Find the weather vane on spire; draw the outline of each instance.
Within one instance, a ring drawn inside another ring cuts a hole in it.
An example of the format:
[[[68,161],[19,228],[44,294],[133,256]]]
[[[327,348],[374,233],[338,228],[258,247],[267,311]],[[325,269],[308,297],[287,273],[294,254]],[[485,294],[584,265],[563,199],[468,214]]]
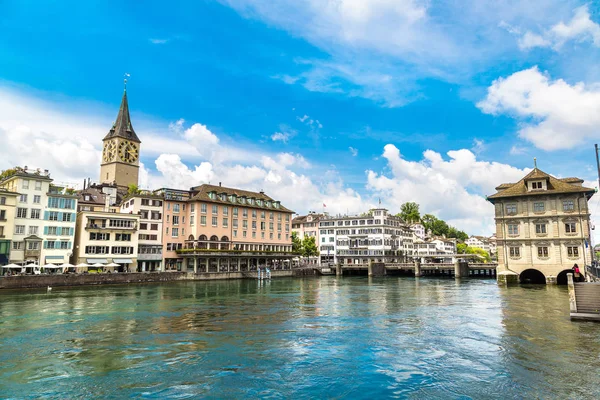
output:
[[[537,160],[534,156],[534,168],[537,169]]]
[[[130,74],[129,73],[125,73],[124,76],[124,90],[126,91],[127,82],[127,78],[131,77],[130,76]]]

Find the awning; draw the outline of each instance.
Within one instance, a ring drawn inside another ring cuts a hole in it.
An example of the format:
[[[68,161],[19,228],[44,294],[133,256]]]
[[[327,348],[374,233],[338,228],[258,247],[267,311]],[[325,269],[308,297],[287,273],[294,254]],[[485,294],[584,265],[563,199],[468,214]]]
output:
[[[93,258],[88,258],[86,261],[87,263],[92,264],[100,263],[103,264],[107,264],[108,262],[108,260],[107,259]]]
[[[133,260],[131,259],[120,259],[117,258],[113,259],[114,264],[115,263],[122,264],[128,264],[133,263]]]
[[[46,256],[45,259],[46,263],[48,264],[63,263],[64,261],[64,256],[60,255],[58,256]]]

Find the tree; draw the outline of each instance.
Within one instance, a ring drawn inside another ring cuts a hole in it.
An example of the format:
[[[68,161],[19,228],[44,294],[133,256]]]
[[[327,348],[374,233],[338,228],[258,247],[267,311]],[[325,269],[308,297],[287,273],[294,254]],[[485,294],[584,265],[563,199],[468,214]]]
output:
[[[457,253],[460,254],[476,254],[483,258],[486,263],[491,261],[491,258],[488,252],[480,248],[477,248],[468,246],[464,243],[458,243],[457,246]]]
[[[467,252],[467,248],[468,246],[464,243],[457,243],[457,254],[466,254]]]
[[[414,202],[407,202],[401,205],[400,212],[397,216],[401,217],[405,222],[410,223],[418,223],[421,219],[419,209],[419,205]]]
[[[319,252],[316,244],[316,240],[314,236],[305,236],[302,242],[302,255],[305,257],[318,256]]]
[[[292,232],[291,236],[292,240],[292,252],[297,253],[301,253],[302,251],[302,242],[298,236],[297,232]]]
[[[130,184],[128,187],[127,195],[135,195],[140,193],[141,191],[136,184]]]
[[[0,181],[1,181],[15,174],[19,171],[19,168],[17,167],[13,167],[15,168],[11,168],[1,171],[0,174]]]

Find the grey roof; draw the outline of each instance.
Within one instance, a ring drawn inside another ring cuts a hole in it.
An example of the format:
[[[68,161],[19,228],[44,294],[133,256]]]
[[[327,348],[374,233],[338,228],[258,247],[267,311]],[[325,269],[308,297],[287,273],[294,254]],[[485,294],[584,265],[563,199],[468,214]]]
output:
[[[108,133],[103,140],[107,140],[113,138],[119,137],[139,143],[141,143],[133,128],[131,121],[129,110],[126,90],[125,89],[119,111],[116,119],[111,129]]]

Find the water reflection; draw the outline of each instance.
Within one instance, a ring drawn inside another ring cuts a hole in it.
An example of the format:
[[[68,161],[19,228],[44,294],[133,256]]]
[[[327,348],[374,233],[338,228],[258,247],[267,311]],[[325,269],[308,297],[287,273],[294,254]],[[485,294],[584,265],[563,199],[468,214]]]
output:
[[[494,281],[396,277],[380,278],[355,277],[338,279],[330,276],[320,279],[274,280],[260,284],[255,281],[186,282],[172,284],[70,289],[56,289],[50,294],[39,292],[0,292],[0,392],[3,397],[43,396],[63,398],[88,397],[213,397],[217,398],[296,397],[349,397],[486,398],[513,397],[600,398],[597,374],[600,324],[571,322],[568,317],[568,299],[563,287],[521,287],[499,288]]]

